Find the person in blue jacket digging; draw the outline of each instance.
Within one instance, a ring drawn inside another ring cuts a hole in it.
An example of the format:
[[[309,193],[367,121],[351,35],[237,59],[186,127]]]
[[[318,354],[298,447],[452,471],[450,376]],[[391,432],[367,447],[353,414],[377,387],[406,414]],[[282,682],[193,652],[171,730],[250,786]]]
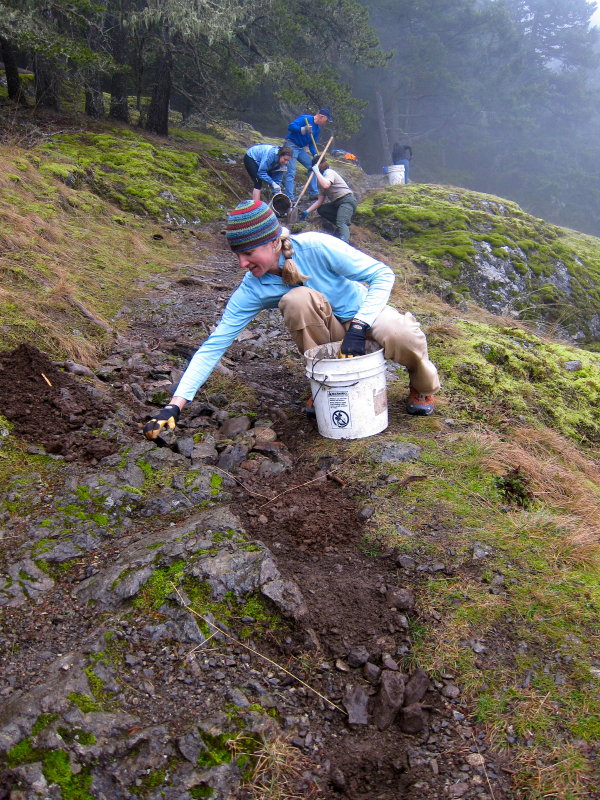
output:
[[[292,157],[287,167],[284,186],[284,192],[293,203],[295,190],[295,178],[298,160],[310,173],[312,165],[312,156],[318,155],[316,145],[319,140],[321,128],[328,123],[333,122],[329,108],[323,107],[314,115],[306,114],[300,115],[289,124],[286,138],[284,145],[292,148]],[[313,174],[309,188],[309,198],[315,200],[318,196],[318,187],[316,178]],[[310,156],[305,148],[310,150]]]
[[[406,405],[408,414],[429,415],[434,411],[434,396],[440,385],[437,370],[428,357],[426,338],[414,316],[409,312],[402,313],[387,304],[395,278],[391,268],[344,242],[327,234],[314,232],[291,235],[265,203],[246,200],[228,214],[225,233],[229,244],[246,273],[227,303],[219,323],[193,356],[178,385],[170,403],[144,425],[144,435],[150,439],[156,439],[164,428],[174,429],[184,406],[191,401],[236,337],[262,309],[279,308],[287,328],[301,353],[319,345],[340,341],[340,357],[364,356],[367,339],[372,339],[384,349],[385,356],[405,366],[409,372],[410,390]]]
[[[292,156],[292,148],[286,145],[279,147],[267,144],[257,144],[250,147],[244,155],[244,165],[253,183],[252,199],[256,202],[260,201],[261,188],[263,183],[268,184],[274,194],[281,191],[281,185],[285,169]]]

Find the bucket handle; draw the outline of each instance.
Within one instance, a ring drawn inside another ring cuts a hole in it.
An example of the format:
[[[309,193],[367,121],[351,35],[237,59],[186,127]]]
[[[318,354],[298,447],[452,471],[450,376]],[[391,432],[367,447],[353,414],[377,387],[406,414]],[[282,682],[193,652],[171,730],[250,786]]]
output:
[[[314,374],[314,370],[317,364],[321,361],[326,360],[323,356],[322,358],[315,359],[311,367],[311,378],[315,383],[319,384],[319,388],[313,398],[313,402],[315,400],[322,388],[333,388],[326,383],[329,377],[328,375],[325,375],[322,381],[317,379]],[[357,385],[359,381],[353,383],[348,385],[350,388]]]

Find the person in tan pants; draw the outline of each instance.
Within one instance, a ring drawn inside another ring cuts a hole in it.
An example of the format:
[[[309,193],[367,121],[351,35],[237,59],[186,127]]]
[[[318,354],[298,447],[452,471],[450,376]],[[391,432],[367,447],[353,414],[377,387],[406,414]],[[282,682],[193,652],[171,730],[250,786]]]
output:
[[[384,350],[384,357],[406,366],[409,373],[411,389],[415,390],[413,394],[428,397],[438,393],[440,386],[437,370],[429,359],[426,338],[413,314],[409,312],[402,313],[386,304],[366,332],[366,338],[377,342]],[[301,353],[316,346],[343,340],[350,326],[351,322],[341,323],[334,314],[328,300],[321,294],[305,286],[291,289],[279,302],[284,321],[297,347]],[[422,398],[420,403],[433,407],[433,400],[424,402]],[[412,403],[420,402],[415,396]]]
[[[408,370],[410,384],[406,410],[413,415],[428,415],[434,412],[434,395],[440,387],[437,371],[428,356],[426,338],[412,313],[401,313],[387,304],[395,278],[390,267],[335,237],[317,231],[293,235],[281,225],[272,210],[260,201],[246,200],[229,213],[225,233],[230,246],[246,273],[227,303],[220,322],[192,358],[169,404],[143,427],[146,438],[155,439],[164,427],[175,428],[180,412],[210,375],[224,352],[246,326],[261,310],[280,307],[285,323],[301,353],[317,345],[340,341],[340,358],[364,356],[368,337],[384,348],[385,356],[405,366]]]

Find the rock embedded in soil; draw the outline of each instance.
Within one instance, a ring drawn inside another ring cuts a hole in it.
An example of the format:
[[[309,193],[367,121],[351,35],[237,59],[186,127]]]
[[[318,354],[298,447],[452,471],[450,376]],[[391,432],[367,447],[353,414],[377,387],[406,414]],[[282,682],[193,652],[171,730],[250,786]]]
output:
[[[369,694],[366,688],[362,685],[353,686],[349,684],[345,688],[343,703],[348,715],[348,723],[351,725],[367,725],[369,721],[368,708]]]
[[[387,605],[391,608],[399,610],[413,610],[415,606],[415,596],[413,590],[406,588],[392,588],[387,591],[386,596]]]
[[[414,735],[423,731],[426,726],[426,713],[423,709],[420,703],[413,703],[400,709],[398,717],[398,722],[401,730],[405,733]]]
[[[406,676],[402,673],[388,670],[383,670],[381,676],[379,690],[374,703],[372,717],[373,722],[380,731],[386,730],[393,722],[403,702],[404,696]]]
[[[421,701],[427,692],[431,687],[431,682],[429,677],[423,669],[417,668],[408,679],[405,689],[404,704],[407,706]]]

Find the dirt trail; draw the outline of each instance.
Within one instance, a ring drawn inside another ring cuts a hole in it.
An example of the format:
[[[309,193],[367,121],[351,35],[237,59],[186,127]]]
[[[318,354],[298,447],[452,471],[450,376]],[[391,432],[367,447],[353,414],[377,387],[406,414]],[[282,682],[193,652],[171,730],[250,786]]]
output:
[[[314,455],[319,433],[299,412],[308,389],[301,364],[276,312],[261,315],[228,353],[223,365],[257,397],[254,404],[199,393],[195,414],[184,412],[175,450],[201,429],[216,433],[227,416],[216,409],[272,419],[278,440],[292,459],[283,472],[278,461],[245,459],[234,470],[237,482],[229,481],[229,504],[241,518],[250,541],[264,543],[272,553],[282,575],[299,585],[309,612],[282,637],[270,636],[255,644],[333,703],[328,703],[238,647],[215,643],[195,672],[175,673],[173,661],[189,657],[180,649],[161,647],[135,615],[122,622],[125,652],[119,700],[120,711],[142,716],[144,726],[165,726],[175,736],[181,735],[185,721],[201,710],[217,713],[238,690],[243,674],[250,668],[259,706],[275,708],[283,731],[306,762],[294,796],[364,800],[436,800],[459,797],[496,800],[510,796],[500,759],[490,752],[456,692],[455,675],[428,684],[417,702],[414,734],[401,729],[397,721],[387,726],[374,724],[382,674],[398,673],[410,658],[411,628],[418,619],[420,577],[400,566],[396,552],[371,556],[362,547],[365,524],[355,489],[330,479],[332,462]],[[215,227],[199,231],[197,264],[186,267],[177,281],[163,278],[151,293],[121,311],[130,326],[93,377],[78,377],[29,346],[0,356],[0,388],[16,435],[29,445],[69,462],[68,485],[93,486],[94,471],[118,464],[119,454],[139,446],[141,425],[176,383],[186,360],[215,323],[230,292],[240,278],[238,266]],[[103,564],[118,560],[131,542],[142,541],[172,513],[175,491],[166,487],[161,503],[143,505],[125,515],[126,522],[103,537],[90,527],[86,534],[98,537],[89,547],[82,545],[63,573],[54,573],[52,586],[36,600],[29,583],[29,604],[12,594],[2,620],[4,672],[0,692],[8,701],[26,694],[42,682],[54,657],[89,640],[97,625],[94,615],[79,598],[79,588],[98,574]],[[28,541],[35,505],[29,496],[29,506],[4,518],[2,558],[5,572],[18,562]],[[43,505],[55,514],[62,487],[44,486]],[[9,771],[0,798],[12,798],[24,776]],[[215,798],[251,796],[239,784],[216,789]],[[195,504],[177,507],[177,524],[199,510]],[[138,784],[137,797],[158,797],[157,790]],[[339,459],[350,459],[346,444],[339,442]],[[137,670],[138,686],[128,678],[128,669]],[[406,592],[403,602],[393,600],[401,589]],[[258,462],[272,469],[252,472]],[[136,698],[145,685],[143,708]],[[177,798],[202,796],[181,791]],[[37,797],[30,788],[22,797]]]

